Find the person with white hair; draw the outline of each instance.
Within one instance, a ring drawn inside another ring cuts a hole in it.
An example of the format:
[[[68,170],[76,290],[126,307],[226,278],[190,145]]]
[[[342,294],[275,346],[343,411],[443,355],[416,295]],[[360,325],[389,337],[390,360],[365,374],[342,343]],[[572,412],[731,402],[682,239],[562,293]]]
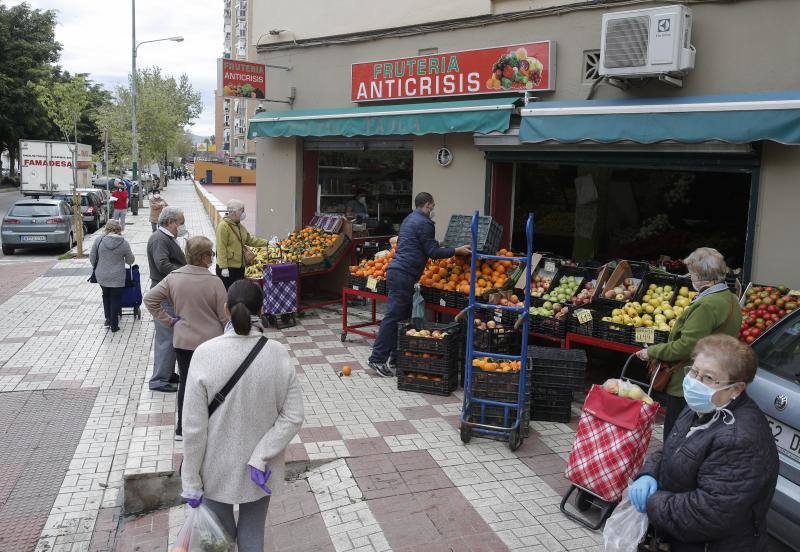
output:
[[[180,208],[167,206],[161,212],[158,220],[159,228],[149,236],[147,246],[147,253],[152,289],[171,272],[188,264],[176,237],[187,235],[184,213]],[[175,373],[176,355],[173,345],[173,330],[154,320],[155,335],[154,340],[154,365],[153,374],[149,382],[149,389],[164,392],[176,392],[179,378]],[[172,317],[176,317],[173,307],[168,301],[164,301],[161,306]]]
[[[724,334],[734,337],[738,335],[742,320],[738,299],[729,289],[725,282],[725,278],[729,270],[721,253],[714,248],[702,247],[697,249],[684,260],[687,266],[692,286],[698,293],[676,322],[669,335],[667,343],[652,345],[635,353],[642,360],[656,359],[661,362],[661,371],[667,370],[672,374],[666,387],[664,440],[669,436],[678,417],[686,405],[682,385],[689,366],[691,355],[698,341],[711,334]]]
[[[119,324],[122,294],[126,280],[126,265],[133,265],[135,258],[129,243],[122,235],[122,226],[120,221],[111,219],[106,223],[103,237],[95,240],[90,255],[90,261],[92,265],[96,281],[101,286],[105,321],[105,327],[109,327],[111,332],[119,331]]]
[[[241,223],[246,217],[244,202],[233,198],[227,204],[227,214],[217,226],[216,231],[217,264],[216,273],[222,280],[227,290],[236,281],[244,278],[249,247],[267,247],[269,240],[253,237]]]

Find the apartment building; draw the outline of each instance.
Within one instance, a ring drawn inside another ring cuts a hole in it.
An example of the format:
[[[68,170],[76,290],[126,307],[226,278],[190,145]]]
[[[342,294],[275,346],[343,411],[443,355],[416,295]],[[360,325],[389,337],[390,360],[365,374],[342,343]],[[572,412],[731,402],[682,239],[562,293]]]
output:
[[[219,90],[215,101],[215,130],[218,158],[241,167],[254,168],[256,164],[255,151],[255,143],[247,138],[248,119],[254,114],[257,107],[252,101],[238,98],[225,98],[219,95]],[[224,36],[222,58],[253,61],[256,55],[256,45],[258,37],[255,33],[252,21],[256,0],[224,0]]]

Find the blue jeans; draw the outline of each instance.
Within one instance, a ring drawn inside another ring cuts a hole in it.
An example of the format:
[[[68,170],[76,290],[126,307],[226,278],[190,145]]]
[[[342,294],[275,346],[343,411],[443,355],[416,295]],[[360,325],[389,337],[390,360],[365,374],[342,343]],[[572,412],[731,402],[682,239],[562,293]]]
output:
[[[375,341],[369,362],[384,363],[395,358],[398,338],[398,323],[409,319],[411,315],[414,286],[417,280],[410,275],[402,271],[396,269],[387,271],[388,299],[388,307],[379,329],[378,335]]]

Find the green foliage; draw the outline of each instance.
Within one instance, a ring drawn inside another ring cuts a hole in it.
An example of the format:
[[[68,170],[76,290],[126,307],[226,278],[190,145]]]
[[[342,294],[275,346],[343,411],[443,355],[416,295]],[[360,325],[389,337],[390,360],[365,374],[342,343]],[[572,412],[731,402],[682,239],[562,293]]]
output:
[[[19,140],[25,138],[51,139],[59,137],[46,113],[28,87],[27,82],[42,82],[52,78],[61,47],[55,40],[56,13],[51,10],[33,10],[26,2],[10,8],[0,3],[0,72],[0,149],[8,149],[13,159],[17,157]]]
[[[177,80],[171,76],[163,75],[159,67],[140,69],[137,82],[137,134],[139,142],[140,167],[154,162],[163,161],[165,153],[169,156],[176,154],[179,148],[183,151],[185,144],[185,129],[200,113],[202,109],[200,94],[194,91],[185,73]],[[110,132],[109,154],[113,167],[130,164],[131,144],[131,96],[129,87],[117,87],[114,101],[98,109],[96,123],[98,129],[108,128]]]
[[[69,142],[77,140],[76,132],[77,122],[81,117],[84,110],[89,105],[89,96],[87,92],[87,84],[84,75],[78,75],[69,80],[58,82],[46,82],[29,85],[35,93],[48,116],[62,133],[64,140]]]

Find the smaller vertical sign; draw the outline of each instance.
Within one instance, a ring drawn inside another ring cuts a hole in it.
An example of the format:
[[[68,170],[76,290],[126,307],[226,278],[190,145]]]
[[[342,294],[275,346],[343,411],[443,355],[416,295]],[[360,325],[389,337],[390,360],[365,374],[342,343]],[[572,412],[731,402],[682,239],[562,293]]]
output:
[[[260,99],[265,98],[266,87],[265,80],[265,64],[223,58],[218,60],[218,89],[221,95],[225,97],[255,98]]]

